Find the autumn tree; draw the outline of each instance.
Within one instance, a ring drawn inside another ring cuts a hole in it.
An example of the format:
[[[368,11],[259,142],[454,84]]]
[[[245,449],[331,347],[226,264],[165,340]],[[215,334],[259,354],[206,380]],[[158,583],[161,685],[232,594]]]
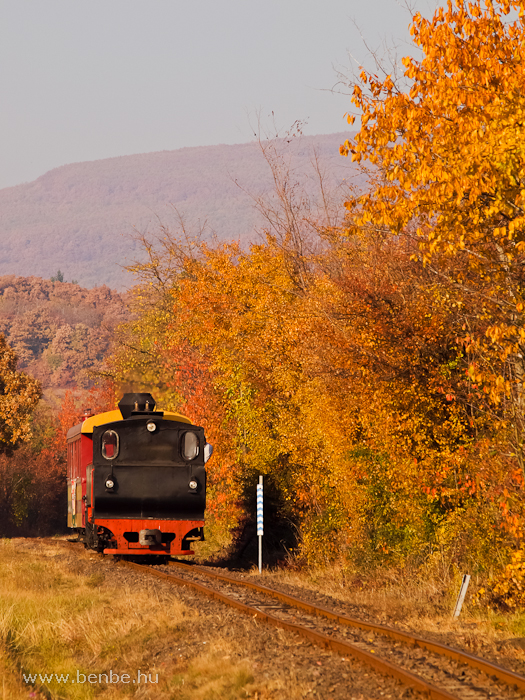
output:
[[[13,349],[8,346],[4,337],[0,335],[0,501],[2,514],[0,524],[5,535],[8,523],[12,525],[25,513],[25,494],[28,483],[25,461],[17,461],[14,457],[17,453],[16,449],[31,439],[31,418],[42,394],[39,382],[25,374],[16,371],[17,357]]]
[[[433,555],[450,564],[461,561],[484,568],[496,546],[508,544],[507,535],[520,527],[519,475],[514,457],[508,455],[503,411],[466,372],[474,349],[467,335],[482,332],[486,317],[478,318],[482,289],[467,258],[434,251],[429,261],[417,245],[427,240],[415,233],[419,220],[416,215],[396,228],[392,222],[373,217],[374,191],[351,202],[344,226],[322,206],[313,207],[278,165],[273,174],[277,190],[267,211],[267,227],[259,243],[245,250],[235,245],[206,245],[162,230],[154,240],[143,238],[146,260],[133,268],[140,282],[134,293],[134,319],[120,330],[120,345],[109,366],[113,377],[124,387],[151,387],[163,407],[180,409],[205,427],[218,449],[209,465],[210,513],[229,525],[241,516],[237,501],[260,472],[274,488],[280,510],[297,528],[301,555],[310,563],[388,561],[399,565],[408,560],[427,566]],[[387,182],[379,166],[374,174],[378,192]],[[430,221],[423,232],[430,236]]]
[[[0,277],[0,331],[18,355],[19,368],[39,379],[43,386],[79,386],[86,388],[93,385],[95,373],[101,369],[109,347],[115,327],[127,317],[123,297],[106,287],[102,287],[86,290],[73,283],[54,284],[50,281],[34,277],[25,278],[11,275]]]
[[[0,340],[0,452],[9,452],[30,437],[30,421],[31,415],[42,394],[40,385],[38,381],[22,373],[16,371],[17,357],[14,351],[7,345],[5,338],[1,335]]]
[[[57,415],[45,402],[41,402],[32,415],[30,439],[8,454],[0,454],[0,532],[2,536],[47,536],[66,531],[67,522],[66,435],[69,428],[79,423],[84,408],[90,408],[94,414],[115,408],[115,389],[106,382],[87,391],[72,393],[67,391]]]
[[[341,152],[369,168],[371,187],[347,203],[347,239],[357,236],[385,237],[410,253],[413,260],[424,268],[422,295],[441,302],[441,310],[431,303],[427,311],[435,319],[448,315],[448,328],[456,340],[457,357],[439,368],[445,383],[436,374],[436,386],[456,409],[464,439],[446,446],[443,463],[448,466],[427,472],[425,488],[440,502],[448,491],[446,472],[455,473],[463,463],[467,499],[473,497],[478,512],[491,503],[497,508],[487,520],[487,528],[499,523],[510,536],[499,551],[516,550],[505,579],[492,588],[515,603],[524,599],[517,589],[524,572],[522,565],[525,506],[523,495],[525,410],[523,393],[525,336],[523,272],[525,240],[525,164],[523,148],[525,99],[523,94],[525,30],[523,2],[492,0],[448,3],[445,8],[438,8],[430,21],[417,14],[410,29],[421,58],[404,57],[404,84],[391,75],[382,79],[363,70],[353,89],[352,101],[361,117],[361,130],[341,147]]]
[[[140,282],[134,294],[136,319],[121,329],[120,346],[111,363],[114,378],[124,386],[153,386],[163,406],[182,410],[204,425],[219,447],[210,466],[210,511],[235,522],[235,501],[260,472],[274,488],[281,512],[297,527],[304,557],[312,562],[367,555],[395,558],[423,554],[434,532],[451,513],[464,509],[472,479],[468,458],[456,459],[455,452],[469,443],[470,429],[450,395],[456,391],[456,368],[462,352],[456,341],[458,327],[451,309],[429,287],[429,273],[389,236],[374,237],[366,230],[349,237],[324,207],[311,207],[277,162],[274,172],[277,192],[269,210],[265,240],[245,251],[234,245],[190,245],[164,229],[156,240],[143,240],[148,259],[134,268]]]
[[[522,2],[499,0],[450,3],[438,9],[430,21],[417,14],[410,29],[422,57],[420,61],[409,57],[402,59],[410,89],[405,91],[389,76],[384,80],[362,71],[360,84],[354,84],[352,100],[361,114],[361,129],[353,140],[345,142],[341,150],[359,162],[369,161],[377,170],[374,188],[347,204],[350,226],[383,226],[394,234],[417,237],[420,259],[434,275],[436,286],[446,287],[462,312],[463,340],[468,354],[469,402],[488,413],[506,420],[512,447],[523,469],[524,396],[523,391],[525,329],[523,322],[523,271],[525,240],[525,165],[523,147],[525,98],[523,94],[525,29]]]

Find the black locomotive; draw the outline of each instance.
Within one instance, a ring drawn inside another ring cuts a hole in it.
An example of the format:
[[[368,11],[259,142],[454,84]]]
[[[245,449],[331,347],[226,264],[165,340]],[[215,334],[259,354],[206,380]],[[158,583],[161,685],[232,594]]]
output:
[[[151,393],[124,394],[117,410],[95,415],[86,415],[83,422],[70,429],[67,436],[68,526],[78,531],[86,546],[108,554],[133,556],[151,554],[155,555],[192,554],[191,542],[203,539],[206,486],[205,463],[213,451],[205,439],[203,428],[193,425],[189,419],[177,413],[157,411]]]

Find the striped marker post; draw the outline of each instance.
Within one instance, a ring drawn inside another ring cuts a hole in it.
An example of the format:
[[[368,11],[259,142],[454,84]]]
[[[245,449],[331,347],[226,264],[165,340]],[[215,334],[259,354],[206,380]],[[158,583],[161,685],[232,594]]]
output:
[[[257,525],[258,547],[258,563],[259,573],[262,573],[262,548],[263,526],[263,476],[259,475],[259,481],[256,492],[257,512]]]
[[[453,618],[458,618],[460,614],[464,601],[469,583],[471,578],[469,574],[465,574],[463,577],[462,582],[458,596],[455,608],[453,615]]]

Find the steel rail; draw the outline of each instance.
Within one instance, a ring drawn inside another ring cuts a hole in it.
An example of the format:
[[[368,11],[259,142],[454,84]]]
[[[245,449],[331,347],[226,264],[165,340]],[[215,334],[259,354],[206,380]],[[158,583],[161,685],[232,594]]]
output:
[[[460,700],[456,696],[431,684],[419,676],[350,643],[334,639],[326,635],[296,624],[287,622],[257,608],[245,604],[226,595],[197,582],[129,561],[120,561],[119,564],[165,580],[169,582],[190,587],[199,592],[226,604],[254,618],[260,619],[276,627],[293,632],[307,639],[314,644],[327,648],[343,656],[350,656],[366,664],[375,670],[399,680],[405,685],[415,690],[423,693],[433,700]]]
[[[306,612],[333,620],[341,624],[384,635],[392,639],[410,644],[463,663],[520,690],[525,690],[525,677],[467,652],[383,625],[364,622],[346,615],[339,614],[325,607],[313,605],[295,597],[265,586],[209,570],[205,567],[173,560],[169,564],[190,571],[196,571],[209,577],[248,588],[271,596],[282,602],[296,607]],[[415,689],[426,693],[432,698],[438,700],[458,700],[456,696],[433,686],[417,676],[387,661],[382,660],[366,651],[345,642],[338,642],[330,637],[285,621],[246,605],[195,582],[128,561],[120,561],[119,563],[166,580],[189,586],[253,616],[260,618],[277,627],[294,631],[313,642],[329,648],[339,653],[354,657],[380,671],[397,679]],[[54,542],[71,546],[77,543],[54,540]],[[419,685],[414,685],[409,681],[410,677]]]
[[[243,581],[228,575],[210,571],[205,567],[177,561],[171,561],[170,565],[177,566],[184,569],[197,571],[210,577],[249,588],[271,596],[282,602],[296,607],[309,613],[336,621],[340,624],[388,636],[392,639],[410,644],[463,663],[492,677],[496,677],[510,686],[515,686],[521,690],[525,690],[525,677],[467,652],[461,650],[383,625],[365,622],[349,616],[337,613],[325,607],[313,605],[295,597],[265,586],[248,581]]]

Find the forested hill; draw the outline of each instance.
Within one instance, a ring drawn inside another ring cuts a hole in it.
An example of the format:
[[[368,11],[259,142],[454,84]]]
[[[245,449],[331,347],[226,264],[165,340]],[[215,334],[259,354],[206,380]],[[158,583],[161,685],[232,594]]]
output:
[[[238,145],[188,148],[66,165],[50,171],[33,182],[0,190],[0,274],[34,275],[49,278],[59,269],[70,279],[76,279],[84,288],[104,284],[120,289],[133,285],[133,278],[121,267],[137,257],[139,253],[132,237],[134,226],[140,232],[157,229],[159,219],[168,226],[176,226],[177,217],[171,205],[184,216],[190,226],[206,221],[219,239],[248,241],[254,238],[254,228],[263,224],[250,195],[260,195],[272,189],[272,174],[257,142]],[[349,134],[341,134],[303,137],[282,142],[282,148],[290,155],[294,176],[315,181],[312,164],[314,147],[334,187],[355,172],[350,160],[339,156],[339,146]]]
[[[89,387],[93,380],[93,373],[100,369],[111,344],[115,327],[129,316],[123,297],[105,286],[89,289],[85,289],[76,284],[42,279],[35,277],[18,277],[12,275],[0,277],[0,331],[16,352],[19,360],[18,367],[41,381],[44,388]]]

